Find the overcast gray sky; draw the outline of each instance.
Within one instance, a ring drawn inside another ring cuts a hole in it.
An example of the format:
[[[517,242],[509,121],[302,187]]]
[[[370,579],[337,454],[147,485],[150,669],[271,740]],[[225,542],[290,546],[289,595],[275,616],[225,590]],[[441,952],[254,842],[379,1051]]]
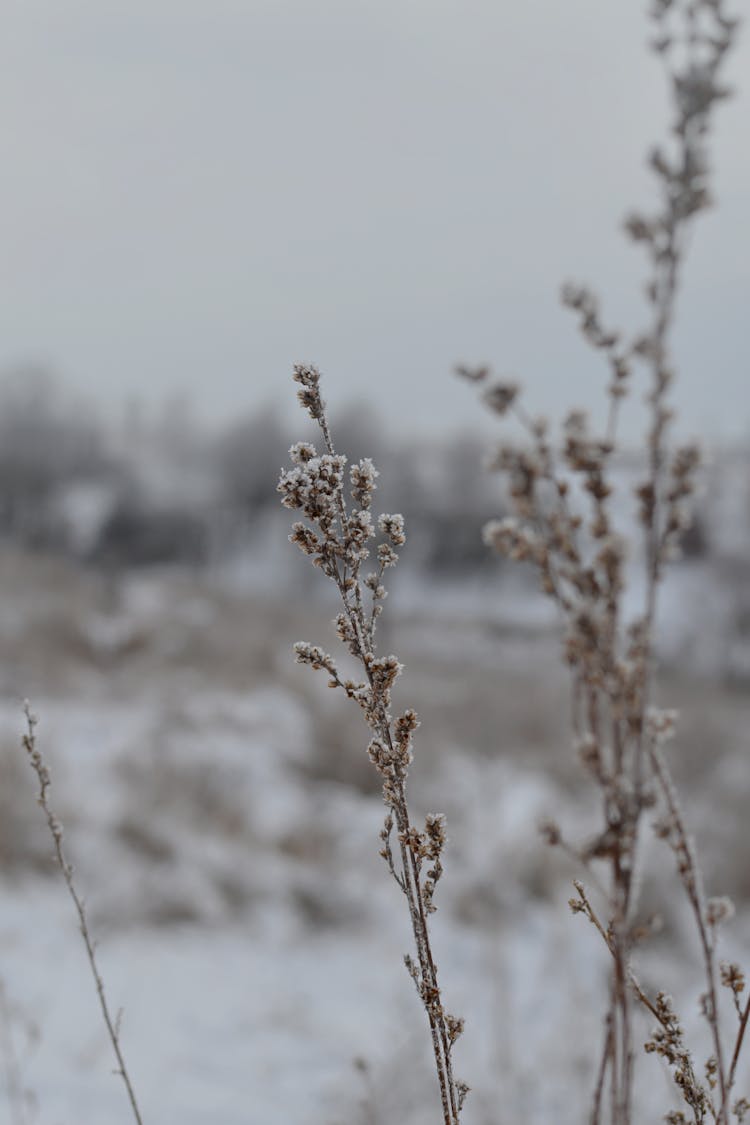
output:
[[[376,395],[389,427],[428,429],[476,421],[477,404],[448,374],[455,360],[486,360],[526,381],[533,405],[554,412],[589,397],[604,380],[556,300],[560,281],[572,276],[600,287],[612,320],[634,324],[643,262],[617,231],[623,212],[650,197],[642,154],[661,134],[667,111],[660,71],[643,47],[649,27],[639,0],[154,0],[4,0],[0,55],[0,367],[40,360],[107,402],[137,393],[148,400],[186,389],[210,416],[221,419],[265,401],[291,402],[290,366],[295,360],[314,359],[326,373],[329,402]],[[678,340],[683,376],[678,398],[685,427],[729,439],[750,435],[750,144],[750,42],[746,33],[731,63],[740,96],[723,107],[713,151],[720,207],[702,220],[696,233]]]

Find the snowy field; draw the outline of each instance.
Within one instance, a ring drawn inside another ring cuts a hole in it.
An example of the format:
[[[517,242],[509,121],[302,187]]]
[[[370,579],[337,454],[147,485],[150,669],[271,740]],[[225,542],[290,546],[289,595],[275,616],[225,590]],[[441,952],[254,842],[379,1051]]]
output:
[[[2,1073],[14,1068],[32,1099],[23,1118],[0,1098],[0,1122],[58,1125],[117,1125],[131,1120],[100,1019],[72,909],[55,868],[19,740],[25,695],[39,716],[38,741],[53,772],[52,800],[66,828],[65,838],[90,915],[112,1006],[123,1009],[122,1041],[146,1120],[153,1125],[429,1125],[440,1118],[423,1014],[401,960],[410,947],[405,909],[377,851],[383,808],[368,760],[361,716],[289,655],[294,639],[334,646],[327,608],[234,580],[169,571],[105,577],[62,563],[5,553],[0,560],[4,596],[0,614],[0,978],[4,984]],[[568,690],[550,617],[526,586],[506,581],[487,608],[485,592],[404,584],[395,590],[382,642],[406,663],[397,699],[422,717],[410,783],[415,814],[444,811],[451,839],[435,917],[435,943],[447,1005],[468,1022],[456,1055],[458,1074],[472,1086],[465,1125],[584,1122],[601,1033],[606,964],[597,935],[567,909],[575,867],[541,841],[537,823],[549,814],[580,839],[596,816],[592,793],[576,768],[568,739]],[[683,713],[674,765],[712,893],[730,893],[739,905],[724,954],[741,956],[750,943],[750,840],[746,826],[750,705],[741,660],[711,623],[730,614],[722,584],[697,567],[683,567],[666,594],[662,701]],[[644,983],[673,990],[686,1023],[697,1027],[698,960],[682,902],[670,889],[671,858],[651,844],[643,911],[660,910],[665,926],[639,967]],[[653,1058],[643,1058],[643,1121],[656,1121],[677,1104],[668,1077]]]

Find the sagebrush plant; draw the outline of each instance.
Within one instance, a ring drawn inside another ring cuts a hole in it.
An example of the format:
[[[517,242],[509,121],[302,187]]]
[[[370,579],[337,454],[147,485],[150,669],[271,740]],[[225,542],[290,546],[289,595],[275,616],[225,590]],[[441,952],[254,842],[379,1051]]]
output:
[[[579,759],[600,792],[601,830],[582,845],[568,844],[556,823],[544,826],[549,843],[564,847],[586,870],[600,892],[602,907],[596,907],[582,881],[576,880],[572,911],[584,914],[600,933],[612,958],[610,993],[589,1121],[630,1125],[633,1113],[635,1046],[631,1019],[633,1003],[643,1004],[656,1024],[644,1048],[668,1063],[686,1109],[666,1114],[670,1123],[741,1120],[750,1112],[750,1102],[734,1095],[737,1066],[750,1013],[750,1000],[740,1003],[746,980],[739,965],[717,963],[717,928],[733,913],[729,899],[705,897],[700,870],[663,750],[675,731],[676,714],[654,705],[654,633],[658,590],[668,561],[676,555],[690,519],[689,503],[701,457],[696,444],[671,444],[669,392],[675,377],[670,341],[688,234],[696,216],[710,205],[706,146],[714,109],[728,94],[720,73],[738,27],[724,0],[656,0],[652,7],[653,49],[664,62],[672,90],[673,114],[667,142],[653,149],[648,160],[658,185],[659,202],[652,214],[632,213],[625,221],[626,234],[645,249],[648,263],[646,327],[629,336],[604,325],[597,296],[585,286],[566,284],[561,298],[577,315],[584,340],[603,355],[609,372],[607,421],[599,433],[582,410],[573,410],[564,422],[562,446],[555,448],[546,419],[530,417],[520,404],[517,383],[493,378],[488,367],[458,369],[461,375],[480,386],[485,404],[498,415],[514,414],[526,436],[523,443],[500,445],[490,467],[507,474],[515,516],[487,524],[485,541],[502,554],[537,566],[543,591],[556,603],[565,624],[564,657],[574,678],[574,736]],[[431,817],[422,831],[411,825],[404,787],[416,717],[410,711],[394,721],[389,713],[390,687],[401,669],[396,658],[375,655],[375,625],[382,606],[384,569],[395,561],[391,547],[404,542],[401,517],[380,517],[379,528],[391,541],[378,548],[378,571],[360,577],[375,531],[370,511],[376,473],[370,461],[360,461],[350,469],[351,509],[345,501],[345,459],[334,451],[315,366],[295,367],[300,401],[322,428],[325,454],[302,442],[290,450],[295,467],[283,474],[279,486],[285,506],[303,512],[310,524],[296,523],[291,538],[338,587],[344,610],[336,620],[338,635],[366,671],[363,682],[342,681],[332,657],[313,645],[297,644],[297,660],[328,672],[329,681],[361,706],[374,737],[368,752],[383,778],[387,813],[382,852],[409,903],[419,964],[407,961],[429,1017],[446,1123],[456,1120],[461,1102],[451,1074],[450,1049],[458,1023],[444,1013],[426,929],[444,836],[442,819]],[[700,1005],[710,1031],[713,1053],[701,1064],[665,991],[649,997],[634,975],[632,956],[651,928],[638,914],[642,836],[648,826],[673,850],[678,877],[692,910],[706,981]],[[615,521],[613,461],[619,447],[619,410],[641,367],[649,384],[645,471],[636,491],[645,548],[645,602],[637,617],[625,617],[626,537]],[[736,1020],[728,1049],[720,1002],[723,985]],[[401,869],[396,870],[389,840],[395,820]],[[423,878],[423,858],[435,863]]]
[[[360,665],[363,679],[341,678],[335,658],[316,645],[301,641],[295,645],[296,661],[327,673],[329,687],[342,690],[362,711],[372,736],[368,746],[369,757],[382,779],[386,816],[381,835],[381,854],[409,907],[416,959],[408,954],[404,959],[428,1018],[445,1125],[457,1125],[468,1086],[454,1077],[452,1055],[455,1042],[463,1031],[464,1020],[448,1013],[443,1004],[429,928],[429,916],[435,911],[434,892],[443,871],[441,857],[446,842],[445,819],[441,814],[428,814],[422,829],[413,824],[407,800],[407,777],[412,758],[412,740],[419,723],[415,710],[408,709],[395,718],[391,711],[391,690],[403,668],[395,655],[377,655],[377,625],[386,595],[385,572],[399,561],[396,549],[406,542],[403,516],[383,513],[374,524],[372,506],[378,472],[369,457],[351,464],[347,475],[347,458],[335,450],[320,388],[320,373],[314,365],[296,365],[294,370],[299,402],[320,428],[324,450],[320,455],[312,443],[300,442],[291,447],[292,468],[282,472],[278,487],[284,507],[301,512],[308,522],[295,522],[290,538],[338,588],[342,609],[334,620],[337,636]],[[377,567],[363,575],[362,568],[371,555],[379,532],[382,539],[374,550]]]
[[[564,421],[562,443],[554,446],[546,419],[531,418],[520,404],[517,383],[493,378],[488,368],[458,368],[460,374],[481,387],[484,404],[498,415],[513,415],[526,435],[522,444],[503,443],[489,465],[507,476],[514,515],[485,526],[486,542],[503,555],[535,565],[543,590],[557,605],[565,625],[564,656],[574,680],[574,734],[581,763],[600,791],[601,831],[581,846],[569,846],[556,823],[544,826],[550,844],[563,846],[586,866],[604,863],[606,876],[591,872],[604,893],[601,919],[581,881],[569,905],[596,926],[612,956],[610,998],[590,1120],[598,1123],[606,1112],[614,1125],[627,1125],[632,1115],[634,1049],[631,1013],[633,1002],[643,1004],[657,1023],[644,1048],[667,1061],[687,1109],[667,1114],[666,1121],[727,1124],[731,1113],[741,1121],[750,1109],[747,1099],[733,1099],[737,1065],[750,1013],[750,1000],[739,1003],[746,982],[739,966],[717,963],[717,930],[733,911],[727,898],[705,898],[700,870],[662,748],[675,732],[676,714],[654,705],[654,636],[657,595],[667,562],[679,552],[680,540],[690,521],[689,503],[701,457],[697,445],[671,443],[669,392],[676,374],[669,344],[688,237],[695,217],[710,205],[706,144],[715,106],[729,95],[720,73],[738,27],[723,0],[657,0],[650,13],[655,28],[651,46],[664,62],[671,86],[673,113],[667,142],[652,149],[648,162],[658,185],[659,204],[650,214],[632,213],[624,221],[627,235],[646,250],[646,325],[631,336],[610,329],[603,321],[597,296],[584,285],[565,284],[561,300],[576,314],[585,342],[602,354],[609,372],[607,421],[600,432],[584,410],[573,410]],[[649,826],[673,850],[678,878],[691,905],[706,983],[700,1006],[710,1029],[713,1052],[701,1067],[684,1034],[670,997],[663,992],[650,999],[633,975],[632,953],[650,929],[638,916],[642,836]],[[635,488],[645,557],[645,599],[641,611],[629,620],[624,613],[627,538],[615,521],[613,459],[617,452],[619,404],[631,393],[639,368],[646,371],[648,418],[644,475]],[[720,1003],[720,986],[727,988],[736,1023],[728,1050]]]

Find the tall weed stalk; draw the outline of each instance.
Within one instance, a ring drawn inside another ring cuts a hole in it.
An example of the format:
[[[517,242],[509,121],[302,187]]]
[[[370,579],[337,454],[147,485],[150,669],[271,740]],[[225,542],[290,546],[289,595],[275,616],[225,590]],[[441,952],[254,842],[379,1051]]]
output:
[[[723,0],[658,0],[652,5],[652,49],[664,63],[671,91],[672,114],[667,141],[653,148],[647,160],[656,182],[658,203],[650,213],[633,212],[625,221],[625,233],[646,252],[645,322],[632,336],[613,330],[604,322],[598,297],[584,285],[566,284],[561,299],[574,313],[585,341],[603,357],[608,373],[608,412],[603,430],[591,424],[586,410],[573,409],[564,422],[561,443],[551,440],[547,420],[530,417],[521,404],[517,383],[493,378],[488,368],[459,368],[459,373],[479,386],[484,404],[497,415],[513,415],[525,438],[498,446],[490,466],[507,477],[514,516],[487,524],[485,541],[503,555],[535,565],[544,591],[559,609],[565,627],[564,656],[574,679],[574,738],[581,763],[600,791],[601,827],[595,837],[582,845],[569,845],[556,824],[545,826],[549,843],[567,847],[601,885],[600,866],[607,871],[602,906],[596,909],[582,881],[569,905],[596,926],[611,955],[610,994],[590,1121],[629,1125],[633,1112],[634,1063],[633,1004],[644,1005],[656,1023],[645,1049],[667,1060],[686,1108],[667,1115],[667,1121],[727,1124],[731,1111],[740,1121],[749,1109],[744,1098],[732,1103],[737,1065],[750,1010],[738,1002],[745,983],[739,967],[717,964],[717,929],[732,911],[728,899],[706,899],[696,854],[663,750],[675,731],[676,715],[654,703],[654,636],[658,593],[668,561],[679,553],[681,539],[690,522],[689,501],[701,459],[697,445],[672,443],[670,392],[676,376],[671,341],[688,240],[695,218],[710,205],[707,142],[716,106],[729,95],[721,74],[738,26]],[[631,955],[646,935],[638,914],[643,838],[650,822],[675,855],[676,873],[692,912],[705,977],[701,1007],[714,1049],[701,1074],[669,997],[662,991],[650,999],[634,977]],[[643,474],[635,489],[643,544],[645,594],[641,612],[629,619],[625,616],[627,533],[615,521],[613,462],[619,447],[618,425],[622,401],[632,393],[638,372],[646,373],[648,418]],[[720,985],[730,992],[737,1021],[727,1045],[720,1008]]]
[[[435,911],[434,894],[443,870],[441,859],[446,840],[444,816],[429,813],[422,828],[413,823],[407,800],[407,777],[412,758],[413,736],[420,723],[412,708],[395,717],[391,710],[391,691],[403,668],[394,654],[378,655],[377,625],[386,595],[385,573],[398,562],[398,549],[407,541],[401,514],[381,514],[374,524],[372,506],[378,472],[368,457],[352,464],[346,473],[347,458],[335,450],[320,387],[320,372],[312,365],[296,365],[294,373],[300,404],[319,425],[323,445],[321,454],[310,442],[299,442],[290,449],[292,467],[282,473],[278,487],[284,506],[305,516],[305,521],[295,522],[290,538],[336,586],[342,607],[334,622],[338,638],[359,664],[359,680],[343,677],[334,658],[316,645],[301,641],[295,645],[296,661],[327,673],[329,687],[341,690],[362,712],[371,735],[368,747],[369,758],[381,778],[387,812],[381,834],[381,855],[406,902],[414,940],[414,953],[405,955],[405,963],[426,1013],[440,1093],[444,1125],[457,1125],[468,1086],[454,1078],[452,1048],[463,1030],[464,1020],[448,1013],[443,1004],[429,924],[430,915]],[[363,565],[374,554],[375,569],[363,574]]]

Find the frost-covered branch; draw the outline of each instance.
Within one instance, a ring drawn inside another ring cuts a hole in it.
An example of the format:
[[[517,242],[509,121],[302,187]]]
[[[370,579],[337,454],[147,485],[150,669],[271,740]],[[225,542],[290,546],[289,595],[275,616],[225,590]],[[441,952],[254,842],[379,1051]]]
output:
[[[468,1087],[453,1076],[452,1049],[463,1029],[463,1020],[448,1014],[443,1005],[428,921],[435,908],[434,893],[443,871],[441,857],[446,841],[444,816],[430,813],[421,829],[412,824],[406,793],[413,738],[420,721],[410,708],[394,718],[391,709],[391,691],[403,668],[395,655],[377,654],[375,629],[386,595],[384,573],[398,562],[397,550],[407,541],[401,514],[381,514],[375,524],[371,510],[378,472],[369,458],[352,464],[346,477],[347,458],[335,451],[320,389],[320,372],[312,365],[298,365],[293,369],[300,403],[320,426],[325,450],[319,454],[314,445],[302,441],[291,448],[292,467],[282,472],[278,487],[284,507],[300,512],[305,519],[294,523],[290,538],[337,587],[342,607],[334,622],[338,638],[360,665],[362,678],[356,681],[341,676],[334,658],[316,645],[300,641],[294,646],[297,662],[327,672],[329,687],[341,690],[361,708],[371,736],[367,754],[382,779],[384,801],[388,809],[381,835],[381,855],[407,901],[417,958],[407,955],[405,961],[427,1015],[441,1097],[444,1125],[457,1125]],[[362,566],[374,551],[377,568],[362,575]]]
[[[91,935],[84,903],[78,892],[73,878],[74,870],[66,855],[63,844],[63,829],[49,802],[50,772],[37,745],[36,730],[38,721],[27,701],[24,706],[26,721],[26,730],[22,737],[23,746],[38,780],[38,803],[43,811],[54,846],[54,857],[62,873],[70,897],[74,905],[92,976],[94,981],[102,1015],[117,1062],[116,1074],[120,1076],[124,1084],[132,1113],[137,1125],[143,1125],[142,1119],[136,1096],[121,1047],[119,1017],[112,1015],[106,996],[104,984],[97,962],[96,945]]]

